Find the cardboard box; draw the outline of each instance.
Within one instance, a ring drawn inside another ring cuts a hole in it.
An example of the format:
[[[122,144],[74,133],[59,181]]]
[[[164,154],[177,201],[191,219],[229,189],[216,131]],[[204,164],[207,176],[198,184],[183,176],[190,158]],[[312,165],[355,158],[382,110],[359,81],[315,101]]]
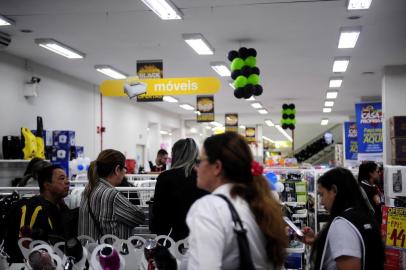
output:
[[[57,131],[53,131],[53,145],[56,146],[61,146],[69,148],[69,147],[74,146],[75,146],[75,131],[67,131],[59,130],[61,131],[55,130]]]
[[[391,161],[391,165],[399,165],[406,166],[406,159],[392,159]]]
[[[390,138],[406,137],[406,116],[394,116],[390,118]]]
[[[52,163],[57,162],[69,162],[71,159],[71,154],[70,147],[60,146],[53,146],[52,149],[51,161]]]
[[[392,155],[391,157],[393,160],[398,159],[405,159],[406,161],[406,138],[395,138],[391,139],[391,145]]]
[[[72,146],[70,147],[70,151],[71,157],[70,155],[71,160],[74,159],[81,157],[83,158],[84,156],[84,147],[82,146]]]

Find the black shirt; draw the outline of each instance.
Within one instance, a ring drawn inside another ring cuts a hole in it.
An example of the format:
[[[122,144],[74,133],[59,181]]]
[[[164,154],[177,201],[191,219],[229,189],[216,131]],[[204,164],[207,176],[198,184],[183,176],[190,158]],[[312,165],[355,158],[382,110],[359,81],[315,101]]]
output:
[[[364,190],[367,196],[370,203],[374,209],[374,215],[375,219],[377,222],[377,224],[381,224],[382,222],[382,209],[381,211],[382,204],[380,203],[376,203],[374,199],[375,196],[380,196],[380,194],[378,192],[376,187],[369,184],[364,181],[362,181],[361,184],[361,186]]]

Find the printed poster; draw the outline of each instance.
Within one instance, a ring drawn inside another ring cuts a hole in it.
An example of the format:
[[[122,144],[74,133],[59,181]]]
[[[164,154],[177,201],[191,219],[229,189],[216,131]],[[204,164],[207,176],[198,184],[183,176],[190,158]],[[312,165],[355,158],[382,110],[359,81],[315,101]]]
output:
[[[254,127],[246,127],[245,132],[245,136],[248,143],[256,142],[255,136],[256,134],[256,128]]]
[[[214,113],[214,96],[197,96],[196,103],[197,101],[197,105],[196,107],[198,112],[197,115],[197,122],[210,122],[214,121],[215,118]]]
[[[406,208],[394,207],[385,207],[385,213],[387,210],[386,233],[386,247],[400,248],[402,249],[406,248],[406,231],[405,233],[406,227]]]
[[[357,126],[355,122],[344,122],[344,126],[345,146],[345,159],[348,160],[357,161],[358,147],[358,139]]]
[[[225,114],[225,131],[228,132],[238,132],[238,114],[236,113],[227,113],[229,114]]]
[[[137,76],[141,79],[159,79],[163,78],[163,64],[162,60],[145,60],[147,61],[141,60],[143,61],[137,61]],[[163,96],[147,96],[144,94],[137,96],[137,102],[162,102],[163,100]]]
[[[383,161],[383,147],[382,124],[383,117],[382,112],[382,106],[381,102],[375,102],[373,103],[364,103],[356,104],[356,119],[358,138],[358,161],[370,160],[373,161]]]

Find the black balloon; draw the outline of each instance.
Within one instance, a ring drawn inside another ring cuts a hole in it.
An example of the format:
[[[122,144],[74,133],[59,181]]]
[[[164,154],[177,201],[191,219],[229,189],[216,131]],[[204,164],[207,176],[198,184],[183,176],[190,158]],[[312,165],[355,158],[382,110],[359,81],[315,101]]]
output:
[[[286,124],[282,124],[282,128],[284,129],[288,129],[288,125]]]
[[[243,97],[244,95],[244,88],[241,87],[234,90],[234,96],[239,99]]]
[[[260,96],[263,92],[263,90],[262,86],[258,84],[259,85],[255,85],[254,88],[254,92],[252,93],[256,96]]]
[[[295,129],[295,125],[294,124],[290,124],[289,127],[289,129],[294,130]]]
[[[289,107],[289,109],[293,110],[294,108],[295,110],[295,105],[294,104],[290,104]]]
[[[294,114],[290,114],[289,117],[290,119],[294,119],[295,117],[295,115]]]
[[[237,51],[233,50],[231,50],[228,54],[228,60],[231,62],[236,58],[239,56]]]
[[[289,108],[290,107],[286,104],[283,104],[282,107],[283,110],[285,110]]]
[[[243,66],[243,68],[241,70],[242,75],[246,77],[248,77],[251,73],[251,68],[248,66]]]
[[[289,118],[289,115],[288,114],[284,114],[283,113],[282,118],[285,119]]]
[[[250,98],[253,94],[254,90],[254,86],[251,84],[247,84],[244,88],[244,98],[246,99]]]
[[[248,56],[248,49],[245,47],[241,47],[238,52],[240,57],[245,60]]]
[[[251,74],[255,74],[260,75],[260,71],[258,67],[252,67],[251,70]]]
[[[257,55],[257,51],[253,48],[249,48],[247,51],[248,56],[251,56],[256,57]]]
[[[241,75],[241,70],[234,70],[231,74],[231,78],[234,80],[236,80],[237,77]]]

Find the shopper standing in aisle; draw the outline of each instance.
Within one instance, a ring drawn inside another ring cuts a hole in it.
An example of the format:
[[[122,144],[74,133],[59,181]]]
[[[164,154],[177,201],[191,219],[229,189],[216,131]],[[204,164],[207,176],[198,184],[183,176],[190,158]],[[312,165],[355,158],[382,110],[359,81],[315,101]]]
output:
[[[313,231],[308,227],[304,228],[304,235],[303,242],[313,245],[312,254],[312,265],[311,269],[322,270],[331,270],[335,269],[346,270],[353,270],[370,269],[379,270],[383,269],[384,259],[384,251],[379,230],[370,211],[369,211],[356,180],[349,170],[342,168],[336,168],[327,172],[318,179],[318,192],[321,199],[321,202],[330,214],[329,220],[316,238]]]
[[[145,217],[143,211],[138,207],[130,203],[121,193],[114,188],[121,183],[126,172],[125,163],[125,157],[121,152],[112,149],[108,149],[102,151],[96,160],[91,163],[88,174],[89,182],[84,191],[80,205],[78,233],[91,236],[95,239],[99,239],[103,234],[112,234],[122,239],[127,239],[131,234],[132,229],[138,225],[145,223]]]
[[[166,165],[168,158],[168,153],[165,149],[161,149],[157,152],[157,156],[155,160],[155,166],[150,160],[149,163],[151,171],[152,172],[158,172],[158,173],[166,170]]]
[[[209,193],[196,187],[196,173],[194,170],[195,162],[198,156],[198,147],[192,138],[178,140],[172,147],[172,165],[171,169],[164,172],[159,175],[156,183],[152,213],[151,231],[159,235],[169,235],[176,241],[186,238],[189,234],[189,230],[186,224],[186,215],[194,201]]]
[[[360,187],[364,190],[369,202],[373,209],[376,222],[380,225],[382,222],[382,211],[381,207],[383,206],[383,194],[379,187],[381,179],[380,178],[380,171],[378,165],[374,162],[368,161],[361,164],[359,168],[358,180]]]
[[[288,241],[280,206],[271,193],[268,183],[262,175],[262,167],[253,160],[251,151],[244,138],[232,131],[206,138],[197,163],[197,186],[212,193],[200,199],[193,204],[187,216],[187,224],[190,230],[188,253],[182,262],[181,269],[277,269],[283,266]],[[228,201],[234,207],[241,220],[246,233],[240,231],[238,236],[234,229],[242,227],[234,225],[230,207]],[[240,241],[250,243],[244,247],[239,245]],[[249,241],[242,241],[245,234]]]

